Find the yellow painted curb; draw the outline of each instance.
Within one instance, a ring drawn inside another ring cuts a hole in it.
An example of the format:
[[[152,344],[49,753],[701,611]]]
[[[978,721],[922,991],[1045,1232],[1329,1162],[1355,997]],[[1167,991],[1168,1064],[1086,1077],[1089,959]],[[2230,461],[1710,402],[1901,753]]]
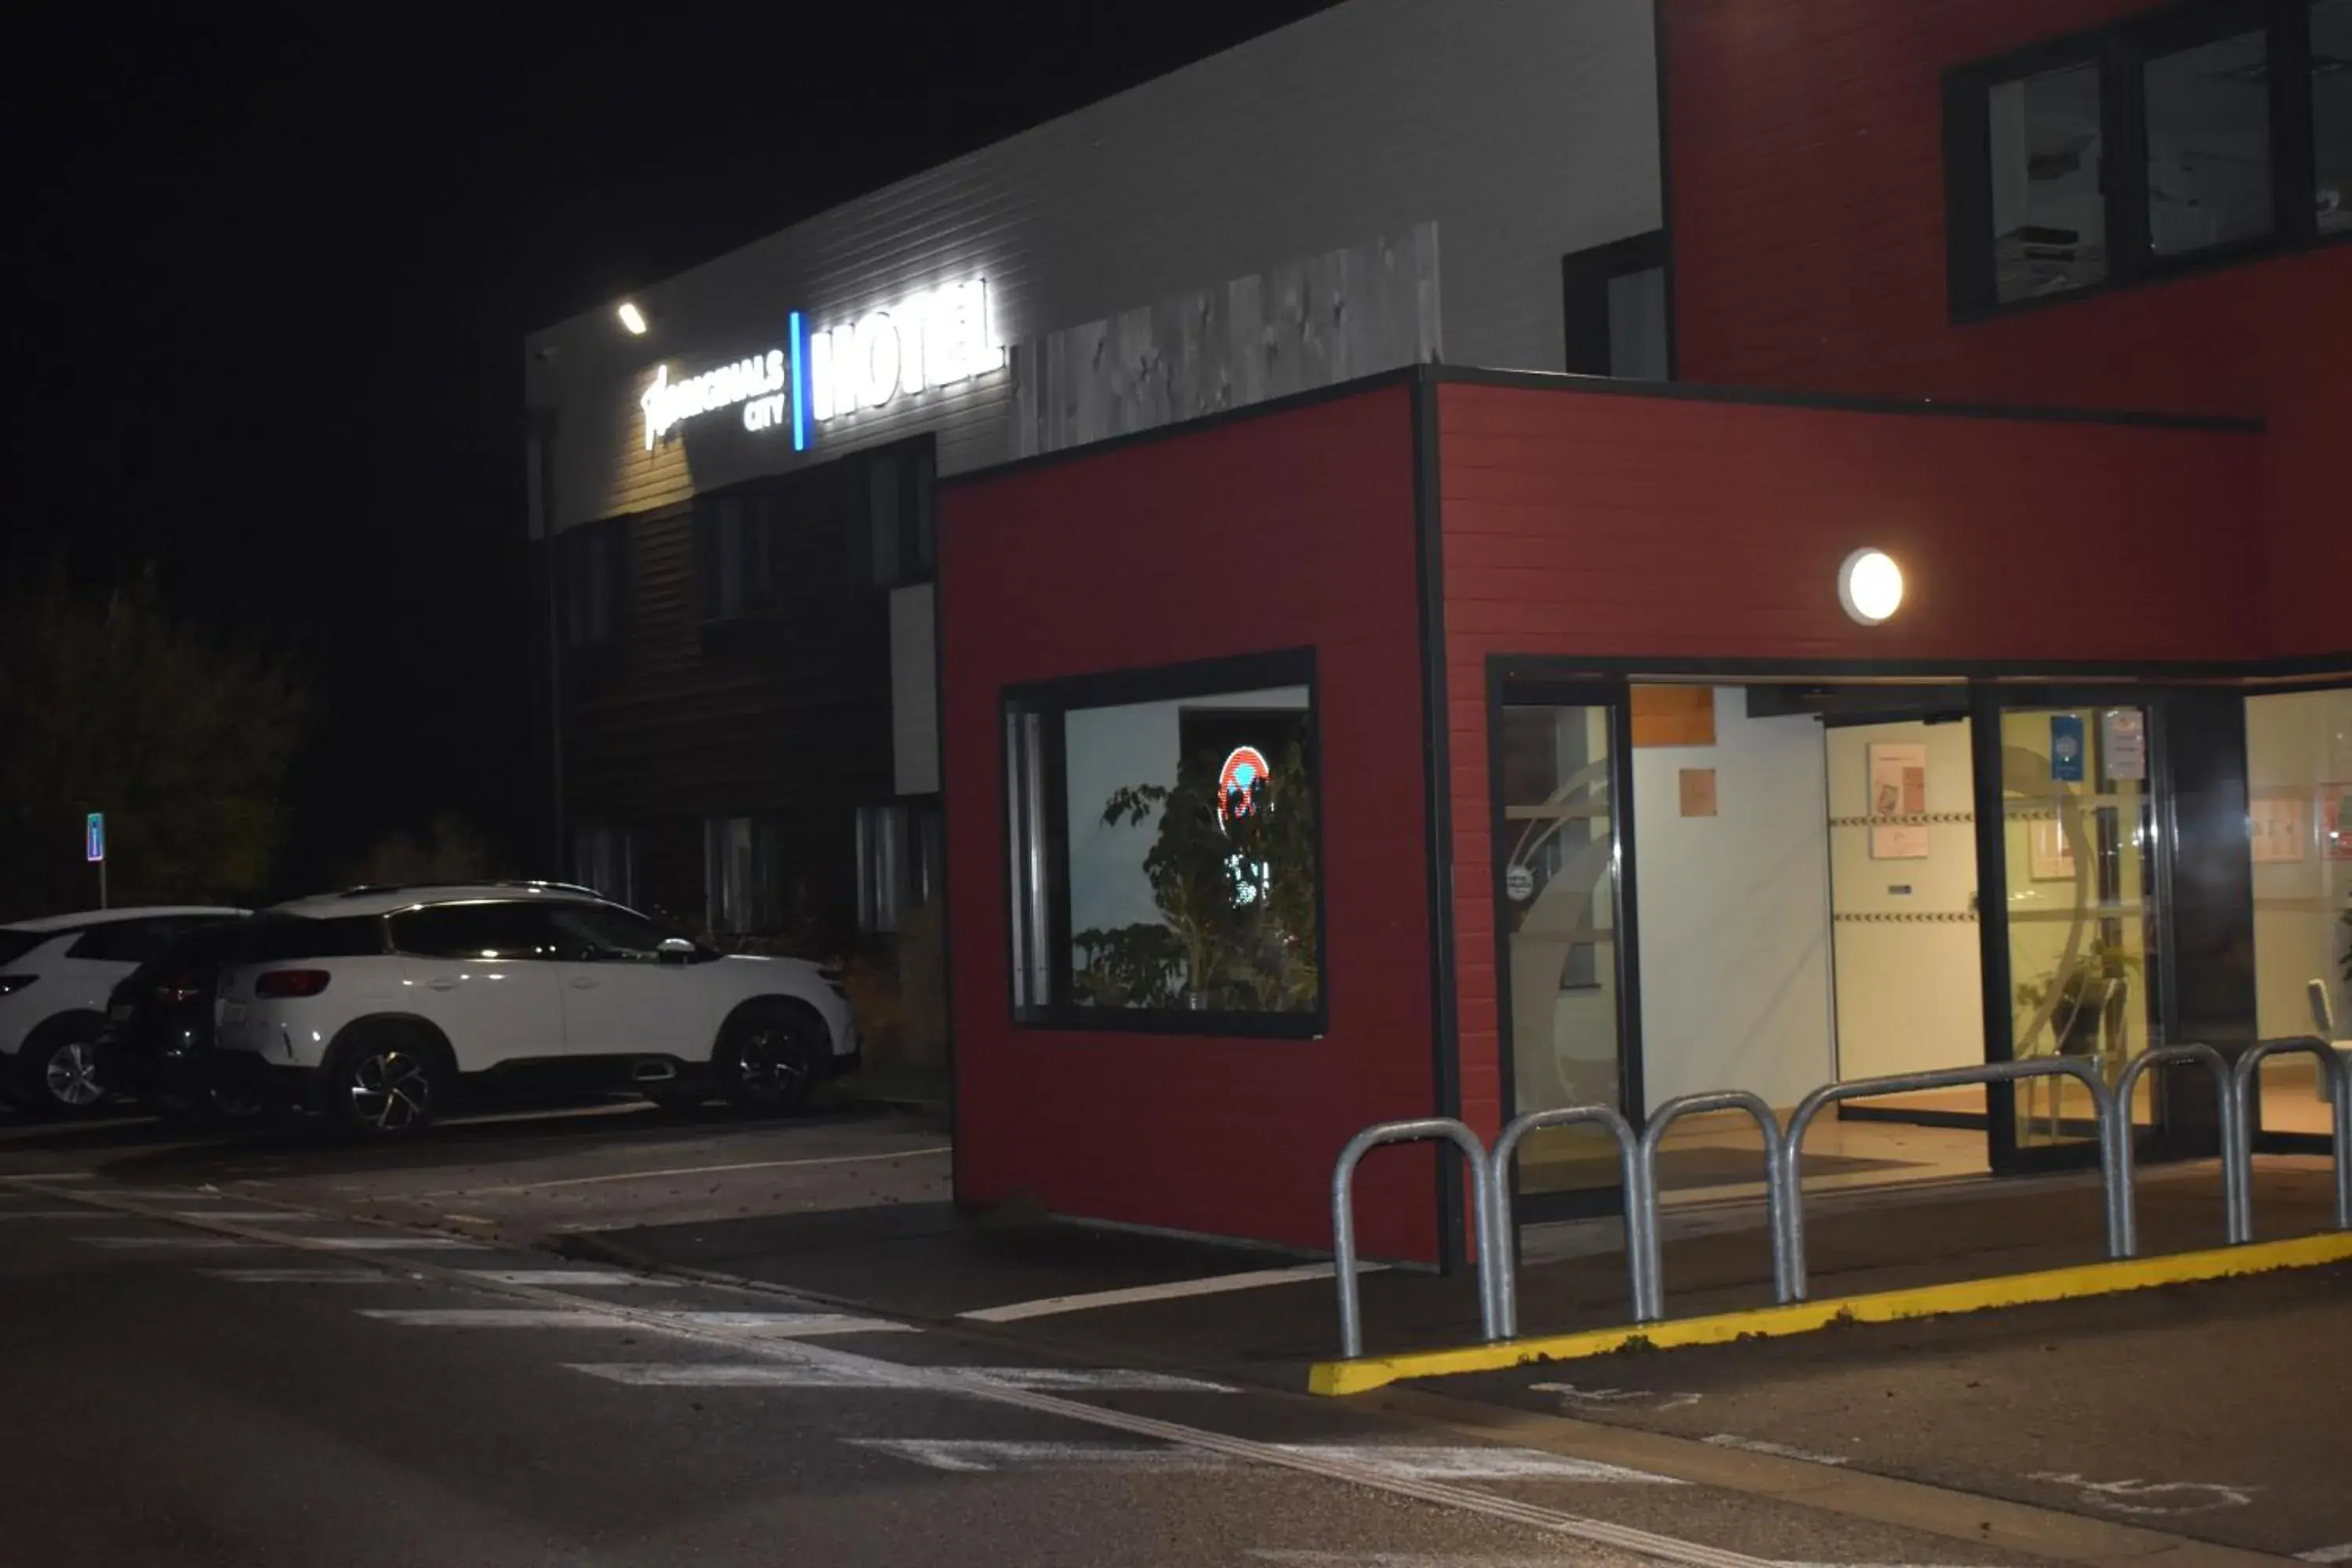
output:
[[[1531,1363],[1573,1360],[1606,1354],[1637,1344],[1658,1350],[1814,1331],[1838,1322],[1881,1322],[2047,1302],[2352,1259],[2352,1232],[2330,1234],[2233,1247],[2095,1264],[1641,1325],[1316,1364],[1309,1373],[1309,1392],[1330,1396],[1363,1393],[1397,1381],[1501,1370]]]

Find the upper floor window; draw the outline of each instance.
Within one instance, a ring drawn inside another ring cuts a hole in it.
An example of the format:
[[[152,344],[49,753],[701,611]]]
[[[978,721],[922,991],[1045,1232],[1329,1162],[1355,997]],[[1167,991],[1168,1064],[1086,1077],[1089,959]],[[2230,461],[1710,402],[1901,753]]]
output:
[[[608,825],[583,825],[574,830],[572,875],[575,880],[592,889],[603,896],[624,905],[635,902],[633,841],[627,830]]]
[[[559,535],[556,545],[560,617],[566,647],[587,647],[613,641],[621,634],[627,587],[627,522],[623,518],[576,526]]]
[[[1568,255],[1562,258],[1566,370],[1570,373],[1652,380],[1673,379],[1673,355],[1664,232],[1654,231]]]
[[[1965,313],[2165,275],[2185,264],[2256,255],[2352,231],[2346,190],[2352,132],[2352,0],[2219,0],[2128,21],[1953,71],[1945,79],[1949,286],[1954,311]]]
[[[937,566],[933,502],[934,458],[931,442],[928,438],[877,449],[863,456],[863,482],[859,496],[859,526],[852,533],[859,547],[858,576],[869,585],[887,587],[931,577]]]

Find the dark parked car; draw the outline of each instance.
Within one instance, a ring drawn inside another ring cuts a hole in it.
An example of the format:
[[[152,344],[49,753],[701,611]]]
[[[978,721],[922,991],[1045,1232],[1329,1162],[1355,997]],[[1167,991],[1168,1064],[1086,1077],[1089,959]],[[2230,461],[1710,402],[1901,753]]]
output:
[[[263,922],[249,919],[187,930],[112,990],[100,1046],[106,1084],[170,1118],[233,1121],[257,1116],[262,1108],[257,1093],[217,1071],[214,1047],[215,993],[222,968],[254,956]]]

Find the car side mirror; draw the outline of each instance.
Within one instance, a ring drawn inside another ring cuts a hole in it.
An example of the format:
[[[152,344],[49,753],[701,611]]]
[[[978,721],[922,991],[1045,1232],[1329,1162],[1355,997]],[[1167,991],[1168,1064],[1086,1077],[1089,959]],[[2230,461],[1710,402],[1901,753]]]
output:
[[[664,938],[657,945],[656,952],[661,962],[674,963],[689,963],[698,952],[695,942],[681,937]]]

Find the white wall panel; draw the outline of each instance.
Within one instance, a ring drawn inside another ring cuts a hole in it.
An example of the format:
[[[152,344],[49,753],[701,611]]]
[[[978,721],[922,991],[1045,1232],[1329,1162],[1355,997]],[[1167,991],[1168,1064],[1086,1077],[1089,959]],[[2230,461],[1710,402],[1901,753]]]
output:
[[[1357,0],[886,188],[637,293],[655,328],[632,340],[601,307],[529,340],[530,397],[556,414],[555,511],[561,524],[654,506],[712,487],[926,428],[936,431],[942,474],[989,467],[1012,454],[1010,369],[829,426],[803,458],[778,434],[748,432],[732,411],[691,419],[680,437],[646,451],[635,400],[659,362],[677,378],[786,342],[786,312],[797,307],[822,329],[910,293],[975,274],[988,279],[995,338],[1007,345],[1432,222],[1443,245],[1443,343],[1454,363],[1557,370],[1562,359],[1559,256],[1658,226],[1661,213],[1651,6],[1648,0]]]

